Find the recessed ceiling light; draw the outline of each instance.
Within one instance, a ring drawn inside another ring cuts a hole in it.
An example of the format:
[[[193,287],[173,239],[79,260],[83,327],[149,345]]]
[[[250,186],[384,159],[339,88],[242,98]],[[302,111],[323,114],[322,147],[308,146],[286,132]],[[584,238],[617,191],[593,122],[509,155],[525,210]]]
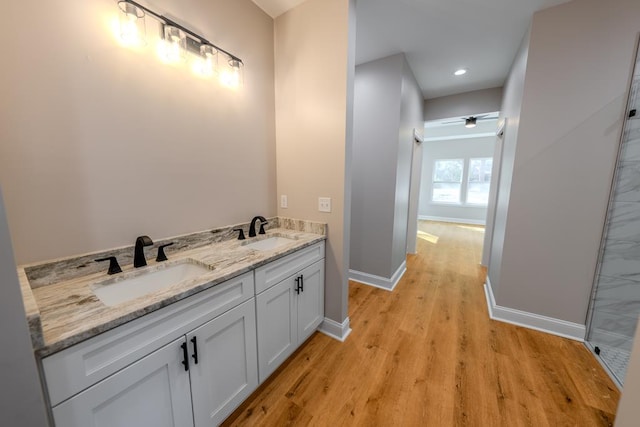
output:
[[[455,74],[453,75],[457,76],[461,76],[467,73],[467,70],[465,69],[459,69],[453,73]]]

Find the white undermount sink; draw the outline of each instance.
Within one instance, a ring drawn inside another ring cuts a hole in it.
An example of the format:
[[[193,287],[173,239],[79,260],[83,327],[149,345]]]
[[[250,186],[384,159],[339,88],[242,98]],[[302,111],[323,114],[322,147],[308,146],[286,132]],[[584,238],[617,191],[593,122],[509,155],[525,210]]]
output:
[[[274,236],[268,238],[245,244],[244,247],[251,249],[263,251],[273,250],[279,247],[296,241],[296,240],[280,236]]]
[[[188,279],[197,277],[212,271],[209,267],[185,261],[164,268],[143,272],[132,277],[113,282],[93,285],[92,290],[97,297],[107,306],[115,306],[127,301],[137,298],[156,291],[164,289]]]

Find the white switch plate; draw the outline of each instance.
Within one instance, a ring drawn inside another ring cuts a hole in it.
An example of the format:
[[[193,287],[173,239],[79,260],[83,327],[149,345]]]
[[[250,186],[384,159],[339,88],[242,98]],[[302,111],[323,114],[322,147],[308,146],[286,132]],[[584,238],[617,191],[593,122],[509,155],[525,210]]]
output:
[[[318,210],[321,212],[331,212],[331,198],[325,197],[319,197],[318,200]]]
[[[280,207],[283,208],[288,208],[288,200],[287,195],[281,195],[280,202]]]

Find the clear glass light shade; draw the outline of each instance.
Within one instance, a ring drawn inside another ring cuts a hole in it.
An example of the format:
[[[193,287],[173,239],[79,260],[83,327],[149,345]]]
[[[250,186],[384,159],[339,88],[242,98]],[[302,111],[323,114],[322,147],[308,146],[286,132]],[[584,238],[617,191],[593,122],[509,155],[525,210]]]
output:
[[[220,80],[223,85],[230,88],[235,89],[242,87],[244,82],[243,70],[244,66],[243,62],[237,59],[229,58],[226,62],[225,66],[220,72]]]
[[[196,58],[193,63],[193,70],[195,73],[204,77],[210,77],[214,75],[217,71],[218,65],[218,53],[217,49],[210,45],[203,44],[200,48],[200,57]]]
[[[119,36],[122,42],[127,45],[138,46],[145,44],[146,33],[145,20],[145,14],[142,9],[126,1],[119,1],[118,4],[120,10],[119,19]]]
[[[172,63],[183,62],[186,58],[186,34],[178,28],[166,24],[163,28],[163,39],[159,51],[161,57],[165,62]]]

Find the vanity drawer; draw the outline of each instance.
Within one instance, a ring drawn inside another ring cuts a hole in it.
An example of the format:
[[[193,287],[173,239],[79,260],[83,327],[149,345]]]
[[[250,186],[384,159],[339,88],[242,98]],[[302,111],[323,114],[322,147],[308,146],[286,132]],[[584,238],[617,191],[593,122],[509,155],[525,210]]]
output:
[[[258,268],[255,271],[255,282],[256,294],[260,293],[290,276],[325,257],[325,242],[323,241],[303,249]]]
[[[248,272],[163,308],[42,359],[42,364],[51,406],[54,406],[159,348],[254,296],[254,283],[253,272]]]

